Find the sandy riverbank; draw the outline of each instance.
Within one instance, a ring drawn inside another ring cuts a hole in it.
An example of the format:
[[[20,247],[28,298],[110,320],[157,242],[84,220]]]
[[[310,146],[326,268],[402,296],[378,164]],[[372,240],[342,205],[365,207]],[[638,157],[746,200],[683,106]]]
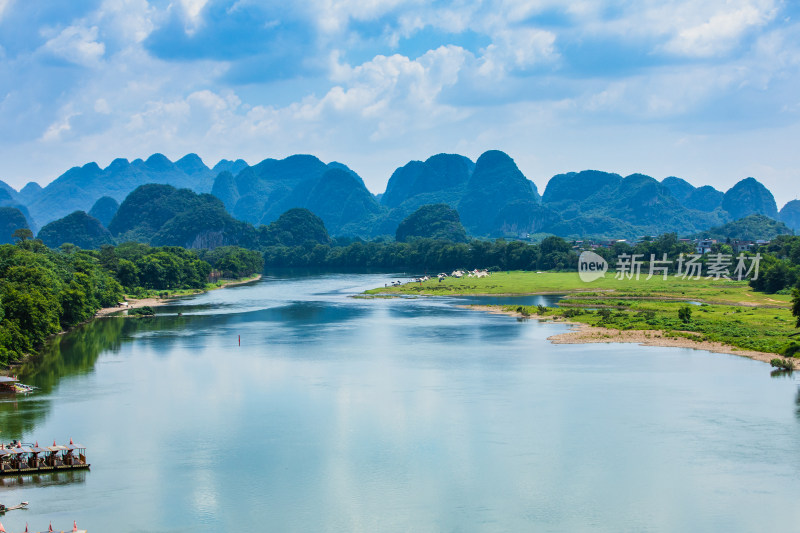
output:
[[[491,306],[462,306],[471,309],[484,311],[492,313],[564,324],[568,324],[574,328],[570,331],[547,338],[554,344],[622,343],[634,343],[644,346],[674,347],[695,349],[718,353],[741,356],[767,363],[778,355],[774,354],[747,350],[719,342],[696,340],[684,337],[678,337],[666,336],[666,332],[659,330],[622,330],[592,326],[582,323],[533,314],[525,316],[515,312],[507,312],[497,307]]]
[[[187,295],[178,295],[165,298],[144,298],[140,299],[130,298],[126,299],[127,306],[120,306],[100,309],[95,315],[95,317],[104,317],[111,316],[126,310],[148,306],[155,307],[166,305],[186,296],[192,296],[192,293]],[[225,282],[221,285],[209,290],[214,290],[249,283],[260,280],[263,275],[260,274],[254,277],[242,280],[234,280]],[[208,291],[201,291],[194,294],[201,294]]]

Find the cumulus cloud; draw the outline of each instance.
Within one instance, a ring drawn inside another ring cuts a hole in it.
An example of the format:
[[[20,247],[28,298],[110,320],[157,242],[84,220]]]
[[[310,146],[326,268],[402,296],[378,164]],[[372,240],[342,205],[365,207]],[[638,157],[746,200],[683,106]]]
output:
[[[99,65],[105,53],[105,44],[98,41],[98,26],[87,27],[75,26],[69,26],[47,41],[42,48],[46,52],[69,62],[87,67],[94,67]]]
[[[616,130],[620,144],[628,130],[642,137],[627,140],[643,147],[644,131],[666,124],[686,138],[717,121],[738,120],[737,128],[745,132],[752,123],[741,108],[757,110],[762,122],[796,123],[800,107],[795,88],[800,79],[800,29],[779,0],[643,0],[636,2],[529,0],[444,1],[316,0],[302,4],[256,2],[252,0],[181,0],[151,3],[146,0],[100,0],[90,8],[66,10],[60,20],[46,19],[12,0],[0,2],[0,77],[0,119],[15,128],[0,147],[0,161],[13,165],[15,153],[40,153],[45,143],[53,176],[65,168],[91,160],[145,156],[157,151],[176,156],[195,151],[207,159],[244,157],[251,161],[299,152],[311,152],[366,168],[365,181],[387,179],[391,166],[438,151],[463,151],[474,158],[488,147],[527,150],[514,157],[533,168],[542,168],[545,157],[560,163],[556,171],[573,170],[568,146],[592,141],[574,132]],[[587,154],[602,154],[602,150],[584,147]],[[64,62],[88,68],[63,69]],[[680,146],[663,133],[659,140]]]
[[[669,52],[689,56],[708,57],[727,52],[738,43],[742,36],[750,29],[767,24],[775,15],[776,11],[769,2],[751,3],[745,2],[732,11],[728,5],[713,14],[704,22],[681,29],[665,44],[664,49]]]

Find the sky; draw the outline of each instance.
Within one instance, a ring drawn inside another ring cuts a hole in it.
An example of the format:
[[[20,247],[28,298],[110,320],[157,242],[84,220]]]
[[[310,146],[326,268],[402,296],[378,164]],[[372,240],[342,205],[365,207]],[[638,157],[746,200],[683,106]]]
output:
[[[542,191],[552,175],[591,168],[627,175],[638,172],[660,179],[674,174],[697,186],[709,184],[723,191],[751,175],[772,190],[780,207],[800,194],[800,3],[788,0],[489,0],[479,1],[317,0],[282,2],[246,0],[0,0],[0,179],[18,189],[31,180],[44,185],[68,169],[94,160],[104,168],[116,157],[133,159],[159,152],[173,160],[197,152],[210,167],[223,158],[256,162],[303,152],[347,164],[361,176],[372,193],[381,193],[395,168],[442,152],[463,154],[475,160],[486,150],[504,150]]]

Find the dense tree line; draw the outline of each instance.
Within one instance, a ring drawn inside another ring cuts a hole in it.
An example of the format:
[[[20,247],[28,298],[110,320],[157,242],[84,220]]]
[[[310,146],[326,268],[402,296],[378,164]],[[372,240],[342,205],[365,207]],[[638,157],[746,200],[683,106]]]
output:
[[[429,272],[451,270],[457,268],[490,268],[496,270],[568,270],[577,268],[578,254],[569,243],[558,237],[549,237],[538,245],[515,241],[498,240],[494,241],[479,240],[463,243],[421,238],[408,242],[369,242],[357,241],[342,245],[317,244],[310,241],[300,246],[275,246],[267,247],[264,254],[265,264],[274,267],[296,267],[353,268],[363,267],[384,268],[412,268]]]
[[[232,246],[214,248],[213,250],[200,250],[198,253],[199,257],[210,264],[214,270],[221,272],[223,278],[229,279],[233,279],[252,276],[263,271],[264,265],[264,261],[263,256],[260,252]]]
[[[262,271],[263,259],[260,253],[233,247],[226,247],[204,252],[202,259],[198,252],[178,247],[155,247],[131,242],[115,247],[106,244],[99,250],[83,250],[71,244],[64,244],[58,249],[48,248],[40,239],[32,239],[31,231],[22,229],[16,233],[16,244],[0,244],[0,364],[5,365],[39,349],[47,337],[91,318],[100,308],[115,306],[123,297],[124,293],[136,295],[151,290],[172,290],[205,287],[212,269],[220,270],[224,277],[241,277]]]
[[[762,256],[758,279],[750,281],[750,285],[757,290],[770,293],[782,292],[789,293],[793,287],[800,287],[800,236],[781,235],[777,237],[768,245],[760,247],[758,251]]]
[[[112,274],[101,266],[95,253],[70,247],[62,251],[54,251],[38,240],[20,238],[15,245],[8,244],[0,245],[0,363],[5,364],[16,360],[41,346],[45,338],[66,328],[91,318],[100,307],[116,304],[122,296],[122,287]]]

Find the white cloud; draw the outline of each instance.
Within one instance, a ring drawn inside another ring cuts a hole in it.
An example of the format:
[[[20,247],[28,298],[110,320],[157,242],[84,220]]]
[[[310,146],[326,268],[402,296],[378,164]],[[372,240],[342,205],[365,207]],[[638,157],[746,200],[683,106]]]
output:
[[[361,118],[376,121],[371,138],[381,138],[393,131],[404,131],[412,123],[417,125],[430,124],[433,120],[451,119],[459,115],[456,110],[437,101],[438,96],[444,88],[452,86],[458,82],[460,72],[472,55],[458,46],[443,46],[426,53],[416,60],[397,54],[388,57],[380,55],[358,66],[335,64],[331,76],[342,84],[333,87],[321,100],[312,99],[305,102],[298,108],[298,116],[307,119],[319,119],[325,116],[352,114]]]
[[[540,30],[533,28],[522,28],[511,30],[503,30],[496,33],[492,43],[483,52],[480,73],[484,75],[495,75],[502,74],[512,71],[524,71],[544,63],[551,63],[559,57],[554,45],[556,37],[552,32]]]
[[[367,21],[376,19],[402,6],[406,9],[413,9],[418,5],[425,5],[424,0],[414,0],[410,1],[402,0],[316,0],[309,3],[306,10],[315,21],[318,28],[325,34],[336,34],[345,30],[351,20]]]
[[[63,116],[49,126],[42,136],[41,141],[48,143],[56,143],[62,140],[63,136],[71,131],[72,127],[70,123],[71,119],[78,115],[78,113],[67,111]]]
[[[702,23],[681,29],[665,44],[664,49],[669,52],[681,55],[703,57],[710,57],[721,53],[725,53],[738,43],[739,39],[751,28],[764,25],[775,16],[776,10],[765,6],[757,6],[746,3],[737,9],[731,10],[726,9],[716,12],[707,20]]]
[[[2,20],[4,15],[6,11],[10,6],[12,4],[13,0],[0,0],[0,21]]]
[[[125,44],[139,44],[156,28],[156,21],[159,17],[157,10],[148,4],[148,0],[105,0],[91,19],[92,23],[101,27],[106,38],[121,41]]]
[[[42,47],[46,52],[76,64],[88,67],[94,67],[99,65],[105,53],[105,44],[98,41],[98,27],[69,26],[47,41]]]
[[[187,33],[193,33],[202,24],[202,12],[209,0],[179,0],[179,1],[187,20],[187,25],[186,29]]]

